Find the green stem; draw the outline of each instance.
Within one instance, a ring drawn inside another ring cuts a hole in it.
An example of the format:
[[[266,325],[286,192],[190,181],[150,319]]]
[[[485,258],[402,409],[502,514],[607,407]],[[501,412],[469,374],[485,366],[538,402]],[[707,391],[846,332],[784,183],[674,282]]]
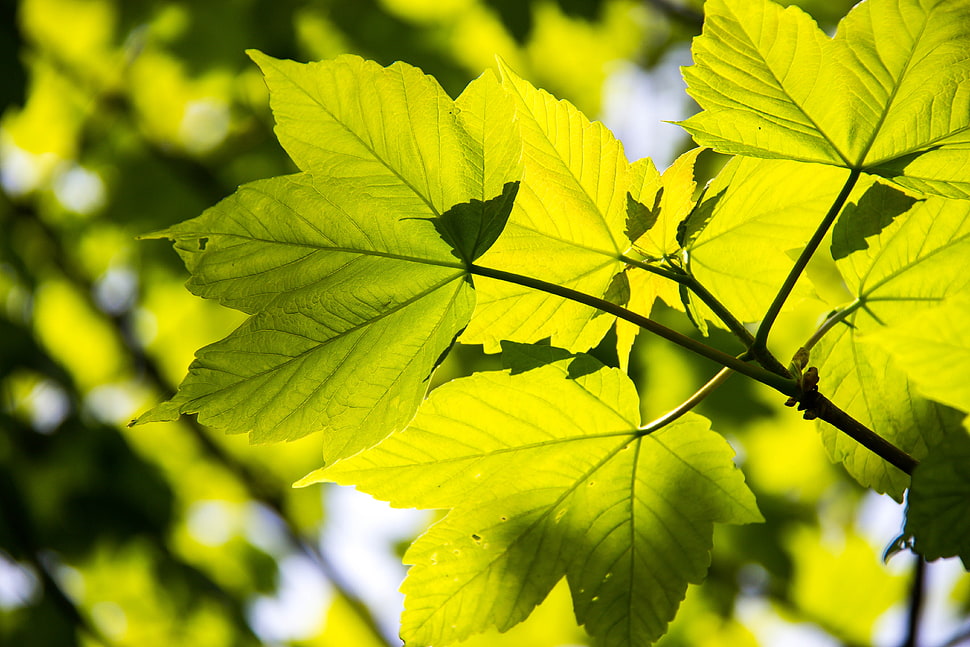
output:
[[[833,313],[821,324],[803,346],[805,350],[809,351],[836,325],[841,322],[849,315],[859,308],[862,304],[861,299],[857,299],[844,308]]]
[[[860,169],[851,169],[848,177],[839,194],[796,261],[768,309],[758,329],[751,349],[757,359],[761,360],[763,356],[767,358],[767,341],[771,328],[798,280],[843,207],[861,174]]]
[[[693,276],[686,272],[668,270],[621,255],[619,259],[631,266],[651,272],[674,281],[690,290],[721,320],[731,333],[735,335],[744,346],[746,350],[751,349],[755,342],[755,338],[753,334],[711,292]],[[766,352],[756,358],[767,370],[787,378],[791,376],[786,367],[777,360],[771,353]]]
[[[711,347],[616,304],[566,287],[518,274],[472,264],[467,268],[471,274],[508,282],[562,297],[600,310],[625,320],[712,361],[769,386],[788,396],[797,397],[800,393],[798,385],[794,380],[789,379]]]
[[[725,367],[686,400],[673,409],[643,426],[638,431],[638,436],[644,436],[659,430],[685,414],[695,407],[717,388],[726,381],[729,376],[733,373],[732,369]]]

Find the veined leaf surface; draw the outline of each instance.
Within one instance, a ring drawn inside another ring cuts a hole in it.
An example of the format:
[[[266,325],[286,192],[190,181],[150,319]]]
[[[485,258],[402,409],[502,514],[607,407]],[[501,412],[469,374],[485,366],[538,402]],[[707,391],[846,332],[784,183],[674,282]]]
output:
[[[911,320],[970,287],[970,276],[964,270],[970,250],[970,207],[963,201],[929,198],[918,203],[904,202],[910,209],[874,235],[869,235],[875,216],[858,210],[883,207],[887,203],[861,200],[841,215],[848,222],[833,232],[833,249],[854,250],[836,263],[856,301],[846,309],[843,321],[827,333],[812,352],[812,361],[818,364],[821,390],[848,413],[915,458],[922,458],[948,434],[960,428],[961,413],[922,397],[901,367],[879,343],[870,343],[867,336],[878,342],[882,330]],[[832,458],[844,462],[850,473],[861,483],[899,499],[908,483],[907,476],[832,427],[822,424],[823,441]]]
[[[682,124],[699,143],[726,153],[785,158],[862,169],[888,177],[907,187],[951,197],[970,197],[968,149],[970,142],[970,5],[960,0],[867,0],[858,4],[841,22],[834,38],[829,39],[806,13],[794,6],[784,9],[769,0],[709,0],[705,5],[705,32],[693,42],[694,65],[684,69],[689,92],[704,110]]]
[[[970,413],[970,343],[967,327],[970,322],[970,295],[958,294],[948,298],[940,306],[927,309],[918,316],[872,334],[871,341],[887,350],[924,396]]]
[[[408,645],[448,644],[493,625],[504,630],[523,620],[565,574],[571,588],[578,620],[605,645],[617,647],[652,642],[663,633],[690,583],[702,580],[709,562],[713,522],[746,523],[761,519],[752,495],[732,460],[732,450],[703,417],[689,414],[651,435],[638,431],[639,404],[633,384],[619,370],[606,368],[588,356],[572,356],[556,348],[505,346],[510,370],[477,374],[450,383],[434,391],[409,427],[376,447],[311,474],[305,481],[329,480],[350,484],[400,507],[450,508],[450,512],[412,545],[404,559],[413,565],[403,586],[407,598],[401,631]]]
[[[791,268],[792,260],[787,252],[803,247],[835,197],[848,172],[831,166],[809,165],[789,161],[736,157],[729,161],[708,187],[703,200],[697,209],[708,222],[687,244],[691,273],[743,322],[755,322],[761,319]],[[703,304],[694,300],[695,319],[717,320]],[[796,288],[796,296],[806,296],[807,281]]]
[[[630,245],[624,233],[631,173],[621,145],[602,124],[589,121],[577,108],[535,88],[503,65],[503,86],[515,103],[515,113],[523,148],[523,175],[516,203],[503,235],[480,260],[481,265],[538,278],[599,297],[606,296],[614,276],[624,268],[618,258]],[[498,351],[500,341],[533,342],[550,336],[555,345],[582,351],[598,343],[613,322],[613,317],[572,301],[516,285],[478,277],[475,281],[478,303],[475,315],[461,341],[484,344],[489,351]]]
[[[305,66],[252,53],[266,73],[280,138],[304,173],[250,183],[199,217],[155,234],[173,239],[192,276],[188,284],[191,291],[253,316],[227,338],[200,350],[176,396],[141,417],[141,421],[173,419],[184,413],[199,413],[199,421],[237,433],[249,431],[253,442],[290,440],[324,429],[324,456],[331,461],[369,447],[410,420],[424,395],[430,373],[473,314],[475,298],[466,268],[501,234],[516,195],[519,152],[515,132],[484,123],[484,111],[501,111],[506,100],[493,76],[487,75],[469,85],[462,100],[465,117],[431,78],[401,63],[386,69],[350,56]]]

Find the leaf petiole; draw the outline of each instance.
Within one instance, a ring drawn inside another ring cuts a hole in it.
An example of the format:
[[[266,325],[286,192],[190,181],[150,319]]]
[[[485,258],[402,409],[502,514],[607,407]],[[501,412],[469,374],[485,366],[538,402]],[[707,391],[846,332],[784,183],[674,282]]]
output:
[[[508,282],[548,293],[587,305],[625,320],[712,361],[771,387],[780,392],[791,397],[800,396],[800,388],[795,380],[777,374],[758,365],[749,363],[682,334],[644,316],[609,301],[562,286],[526,276],[491,268],[483,267],[473,263],[468,265],[468,270],[471,274]]]
[[[840,192],[795,262],[784,282],[770,305],[757,330],[751,350],[755,357],[760,361],[769,354],[767,350],[767,341],[771,328],[798,280],[845,204],[861,174],[861,169],[852,168]]]
[[[685,287],[692,292],[721,320],[731,333],[735,335],[748,351],[755,344],[755,337],[711,292],[692,275],[682,270],[667,269],[646,263],[621,255],[620,260],[634,267],[665,277]],[[761,357],[756,358],[763,367],[772,372],[784,377],[790,377],[788,370],[770,352],[764,352]]]
[[[734,371],[730,368],[724,367],[690,397],[676,407],[661,416],[642,426],[637,431],[637,436],[646,436],[666,426],[690,411],[727,380]]]

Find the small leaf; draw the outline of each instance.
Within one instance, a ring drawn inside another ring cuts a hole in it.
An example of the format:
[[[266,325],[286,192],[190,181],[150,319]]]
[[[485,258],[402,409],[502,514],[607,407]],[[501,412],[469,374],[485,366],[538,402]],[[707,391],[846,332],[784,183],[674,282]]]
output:
[[[564,574],[570,584],[578,619],[603,646],[616,647],[653,642],[664,632],[689,584],[703,579],[709,563],[713,522],[748,523],[762,520],[753,497],[733,463],[731,449],[700,416],[689,414],[645,437],[636,429],[639,406],[634,385],[624,374],[583,356],[562,356],[561,349],[509,346],[509,363],[524,370],[481,373],[449,383],[435,390],[409,427],[372,449],[318,471],[302,482],[329,480],[352,484],[395,505],[451,509],[449,513],[414,543],[404,558],[413,565],[402,588],[407,597],[401,631],[408,645],[448,644],[493,626],[504,630],[524,619]]]
[[[682,246],[677,239],[678,226],[691,212],[695,204],[694,197],[696,186],[694,175],[694,168],[698,155],[705,149],[695,148],[679,156],[659,178],[659,182],[655,179],[656,171],[651,171],[653,166],[649,159],[639,161],[634,164],[637,190],[636,200],[653,202],[658,211],[656,223],[634,241],[634,246],[647,257],[659,258],[676,253]]]
[[[928,455],[914,471],[911,489],[909,493],[906,517],[906,532],[914,538],[914,547],[918,553],[928,560],[957,556],[961,558],[966,570],[970,570],[970,466],[970,436],[965,431],[951,435]]]
[[[474,199],[469,202],[456,205],[439,216],[432,221],[436,229],[445,241],[453,247],[456,256],[467,264],[472,263],[490,247],[502,232],[510,215],[518,188],[518,182],[508,182],[504,187],[501,195],[484,202]]]
[[[635,242],[655,225],[660,214],[660,203],[663,193],[662,186],[654,197],[653,204],[649,207],[634,199],[632,193],[627,193],[627,213],[625,233],[631,242]]]
[[[678,253],[680,246],[677,240],[677,225],[694,206],[694,167],[697,157],[703,149],[698,148],[684,153],[660,176],[650,159],[645,158],[631,164],[632,179],[628,202],[635,210],[647,203],[654,205],[648,210],[651,215],[640,222],[651,226],[631,240],[635,250],[646,257],[659,260]],[[679,307],[678,285],[671,280],[631,266],[626,273],[630,291],[628,308],[648,317],[657,298],[673,307]],[[616,330],[618,355],[621,368],[627,368],[630,351],[640,328],[623,320],[617,320]],[[630,211],[628,205],[628,234],[630,226]]]

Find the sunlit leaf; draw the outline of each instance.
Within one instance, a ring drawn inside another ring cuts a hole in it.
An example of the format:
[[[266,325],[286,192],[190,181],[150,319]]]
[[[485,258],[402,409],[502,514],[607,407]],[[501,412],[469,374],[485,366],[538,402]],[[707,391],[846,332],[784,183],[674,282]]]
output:
[[[507,346],[509,370],[472,375],[436,389],[410,426],[373,449],[314,473],[304,481],[329,480],[350,484],[396,505],[451,509],[447,516],[414,543],[404,558],[413,565],[402,588],[407,596],[402,632],[408,645],[446,644],[493,626],[504,630],[523,620],[564,574],[570,584],[578,620],[605,645],[618,646],[651,642],[663,633],[690,583],[702,580],[708,565],[713,522],[746,523],[761,520],[753,497],[732,461],[732,450],[702,417],[690,414],[645,437],[637,431],[638,403],[633,384],[624,375],[585,356],[571,356],[555,348]]]
[[[741,322],[755,322],[761,319],[791,268],[792,260],[787,252],[800,249],[808,240],[835,197],[848,171],[828,166],[807,165],[789,161],[736,157],[729,162],[707,188],[704,198],[698,208],[709,221],[688,245],[689,267],[693,275],[722,301]],[[716,319],[703,304],[693,301],[697,318]],[[796,296],[806,296],[808,285],[805,281],[796,289]]]
[[[679,251],[680,246],[677,240],[678,227],[693,207],[696,184],[694,180],[694,165],[698,155],[703,149],[697,148],[683,154],[660,176],[649,157],[639,160],[631,165],[633,177],[628,199],[626,232],[636,251],[647,259],[661,261]],[[672,307],[682,308],[677,283],[645,270],[631,268],[625,273],[631,290],[627,308],[648,317],[657,298]],[[634,339],[641,329],[623,320],[617,320],[617,344],[621,367],[625,367]]]
[[[503,85],[515,103],[516,120],[523,144],[523,176],[513,211],[503,235],[478,262],[482,265],[531,276],[600,297],[605,295],[615,275],[624,268],[617,257],[630,246],[625,233],[630,172],[621,144],[601,123],[591,122],[572,105],[532,86],[503,65]],[[589,307],[528,288],[476,277],[478,308],[461,341],[484,344],[489,351],[497,351],[501,340],[531,342],[550,337],[555,345],[583,351],[599,342],[614,320]]]
[[[872,335],[871,340],[887,350],[924,396],[947,405],[970,412],[970,338],[968,334],[967,325],[970,320],[970,299],[966,294],[948,298],[938,307],[928,308],[917,317],[903,320],[896,325],[884,329]]]
[[[705,110],[682,124],[699,142],[722,152],[768,157],[780,157],[868,170],[892,178],[904,186],[951,197],[970,197],[966,151],[970,148],[970,60],[965,56],[970,44],[970,6],[963,2],[915,0],[869,0],[858,4],[842,21],[833,40],[827,37],[806,13],[794,6],[785,9],[768,0],[711,0],[705,4],[705,33],[693,42],[694,65],[684,70],[690,93]]]
[[[143,422],[173,419],[184,413],[198,413],[201,422],[236,433],[248,431],[253,442],[292,440],[325,429],[324,454],[330,460],[360,451],[407,423],[422,399],[432,370],[472,315],[475,299],[466,268],[501,234],[516,195],[519,152],[514,137],[485,122],[485,111],[502,111],[502,94],[491,74],[470,85],[462,101],[465,117],[434,81],[402,63],[386,69],[350,56],[309,66],[251,53],[267,74],[280,138],[306,173],[250,183],[200,217],[156,234],[173,239],[191,274],[190,290],[253,316],[229,337],[200,350],[176,396],[139,419]],[[372,114],[348,106],[348,100],[371,100]],[[413,120],[434,122],[431,130],[410,127]]]
[[[253,315],[226,339],[201,349],[174,399],[143,416],[142,421],[173,419],[184,413],[198,413],[201,422],[237,433],[248,431],[256,443],[292,439],[327,428],[325,447],[328,458],[355,452],[407,422],[423,395],[431,368],[470,317],[475,300],[462,265],[431,225],[414,219],[428,214],[419,200],[384,205],[380,217],[374,217],[375,201],[344,183],[315,181],[305,174],[250,183],[199,217],[157,234],[173,239],[193,277],[188,284],[193,292]]]
[[[821,379],[820,390],[854,417],[903,450],[920,459],[950,431],[959,428],[960,413],[921,397],[904,371],[880,345],[865,341],[871,333],[877,341],[883,328],[913,321],[948,297],[965,291],[970,284],[970,276],[963,270],[970,250],[970,209],[965,202],[930,197],[916,204],[875,235],[865,235],[872,231],[870,217],[854,217],[851,208],[843,215],[849,224],[834,231],[833,249],[854,250],[837,263],[855,302],[846,308],[843,320],[830,330],[812,352],[812,361],[818,365]],[[844,462],[850,473],[863,484],[900,499],[909,478],[834,428],[822,425],[823,440],[832,459]],[[858,208],[874,205],[860,200]]]
[[[381,197],[420,198],[435,215],[443,212],[456,203],[483,197],[473,175],[467,172],[474,146],[468,133],[459,125],[454,103],[433,78],[402,62],[385,68],[355,56],[345,55],[330,61],[305,64],[275,59],[252,49],[249,54],[260,67],[270,90],[270,102],[276,122],[276,134],[284,148],[302,170],[329,177],[352,178]]]

